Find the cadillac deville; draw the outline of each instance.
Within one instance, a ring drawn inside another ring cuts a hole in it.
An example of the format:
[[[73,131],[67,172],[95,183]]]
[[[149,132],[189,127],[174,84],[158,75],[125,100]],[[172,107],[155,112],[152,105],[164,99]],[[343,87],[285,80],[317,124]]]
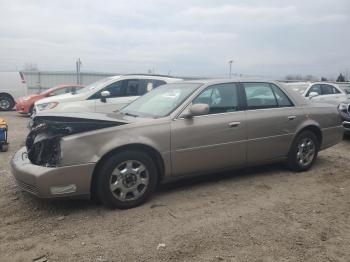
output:
[[[144,203],[152,194],[159,184],[176,177],[217,172],[230,169],[276,162],[285,162],[289,169],[295,171],[305,171],[312,167],[320,150],[333,146],[342,140],[343,132],[342,122],[337,110],[333,105],[310,103],[294,92],[276,82],[231,80],[219,80],[189,81],[167,84],[151,91],[115,113],[44,113],[35,117],[33,127],[26,140],[26,145],[15,154],[11,163],[14,177],[21,188],[42,198],[73,197],[98,197],[104,205],[114,208],[130,208]]]

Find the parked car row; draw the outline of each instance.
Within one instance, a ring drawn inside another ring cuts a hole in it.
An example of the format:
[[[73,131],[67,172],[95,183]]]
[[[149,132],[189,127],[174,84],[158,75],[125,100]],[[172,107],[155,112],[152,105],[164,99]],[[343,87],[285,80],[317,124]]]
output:
[[[130,208],[142,204],[152,195],[158,184],[180,177],[275,162],[285,162],[288,168],[294,171],[306,171],[313,165],[319,151],[335,145],[342,140],[343,133],[342,122],[336,106],[325,103],[312,102],[278,82],[258,80],[205,80],[183,81],[179,79],[137,75],[111,77],[81,89],[75,93],[46,98],[35,103],[37,112],[33,119],[31,130],[26,140],[26,145],[15,154],[11,163],[14,176],[19,186],[29,192],[43,198],[78,197],[86,198],[97,197],[105,205],[114,208]]]
[[[32,115],[35,109],[34,106],[35,102],[36,102],[44,98],[49,97],[56,96],[64,94],[73,94],[77,93],[79,89],[80,89],[84,86],[81,85],[59,85],[57,86],[49,89],[42,92],[38,94],[34,94],[29,96],[20,97],[16,102],[16,111],[21,114],[27,114]]]
[[[35,107],[37,114],[44,111],[57,112],[112,112],[119,109],[128,104],[140,96],[161,85],[183,80],[182,79],[169,77],[150,75],[121,75],[119,76],[108,77],[87,86],[74,92],[68,92],[67,94],[43,99],[35,103]]]

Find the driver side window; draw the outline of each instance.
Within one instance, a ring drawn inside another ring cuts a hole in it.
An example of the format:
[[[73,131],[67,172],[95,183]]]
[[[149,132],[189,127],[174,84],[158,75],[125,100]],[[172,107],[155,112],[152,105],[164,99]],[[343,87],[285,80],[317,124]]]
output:
[[[128,96],[139,96],[145,93],[145,88],[146,83],[144,84],[140,84],[140,80],[138,79],[127,79],[129,80],[124,80],[115,82],[107,86],[90,97],[89,99],[100,99],[101,97],[101,92],[105,91],[109,91],[110,95],[109,98],[123,97]]]
[[[315,92],[319,94],[317,95],[322,95],[321,89],[321,85],[317,84],[316,84],[312,86],[309,90],[306,96],[306,97],[310,97],[309,96],[311,92]]]
[[[223,84],[214,85],[209,87],[201,93],[198,97],[193,100],[193,104],[209,104],[209,114],[216,114],[220,113],[233,112],[238,110],[238,92],[236,84],[232,83],[225,83]]]

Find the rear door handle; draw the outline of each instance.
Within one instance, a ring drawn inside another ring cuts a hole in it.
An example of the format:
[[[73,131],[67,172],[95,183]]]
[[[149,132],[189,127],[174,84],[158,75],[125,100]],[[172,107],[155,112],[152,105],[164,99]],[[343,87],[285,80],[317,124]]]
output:
[[[230,128],[231,127],[236,127],[240,125],[242,123],[240,122],[232,122],[228,124]]]
[[[294,120],[296,117],[297,116],[288,116],[288,120]]]

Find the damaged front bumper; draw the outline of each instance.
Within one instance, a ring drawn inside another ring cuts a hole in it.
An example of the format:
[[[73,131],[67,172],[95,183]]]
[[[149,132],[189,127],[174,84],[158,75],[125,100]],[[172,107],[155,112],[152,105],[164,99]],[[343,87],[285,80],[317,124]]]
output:
[[[15,154],[11,161],[12,172],[19,187],[28,192],[42,198],[69,198],[73,197],[82,198],[89,198],[91,190],[91,181],[95,163],[90,163],[70,166],[56,167],[45,167],[32,164],[28,158],[26,149],[24,146]]]

